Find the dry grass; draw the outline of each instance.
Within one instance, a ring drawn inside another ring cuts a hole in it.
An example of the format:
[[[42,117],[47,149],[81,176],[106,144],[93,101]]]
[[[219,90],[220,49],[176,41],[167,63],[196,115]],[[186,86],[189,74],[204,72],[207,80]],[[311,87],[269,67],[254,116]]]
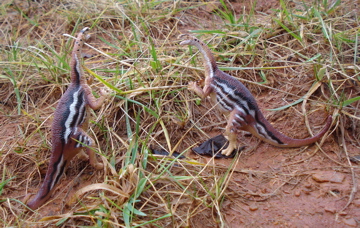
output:
[[[198,143],[223,130],[225,119],[206,101],[202,102],[185,88],[188,82],[203,79],[202,60],[193,49],[178,47],[176,38],[179,34],[191,30],[208,44],[214,52],[221,67],[242,81],[258,99],[262,108],[277,108],[289,105],[288,109],[268,115],[269,120],[279,125],[279,130],[295,137],[307,137],[308,131],[293,128],[301,124],[304,116],[310,132],[318,132],[321,122],[329,112],[335,117],[331,141],[340,150],[346,152],[346,156],[340,155],[336,163],[352,174],[355,184],[356,172],[349,161],[348,147],[360,149],[359,95],[359,16],[344,4],[332,7],[323,2],[305,7],[303,3],[285,4],[269,14],[255,13],[258,8],[254,7],[242,14],[233,14],[230,6],[226,1],[224,5],[198,1],[121,1],[103,0],[95,3],[91,1],[26,1],[8,1],[1,3],[0,26],[1,30],[0,121],[1,200],[0,221],[5,227],[56,226],[68,227],[83,226],[112,227],[185,227],[207,224],[211,226],[228,226],[222,209],[238,195],[243,202],[250,199],[265,200],[275,194],[277,190],[288,183],[300,181],[305,172],[280,171],[267,172],[235,168],[239,161],[240,154],[225,167],[212,159],[203,160],[191,154],[190,149]],[[92,114],[90,133],[96,141],[98,152],[105,165],[104,171],[96,172],[83,161],[73,159],[60,185],[60,190],[47,205],[35,212],[26,210],[21,202],[28,193],[36,193],[48,165],[52,115],[57,102],[69,82],[69,56],[73,41],[62,33],[75,34],[85,26],[91,27],[92,39],[87,43],[93,47],[84,50],[96,56],[85,61],[88,75],[95,78],[92,88],[107,87],[112,94],[100,110]],[[269,193],[260,193],[250,186],[236,186],[232,180],[234,172],[258,177],[258,182],[263,183],[278,177],[278,183]],[[189,158],[182,160],[151,155],[149,146],[185,154]],[[255,153],[256,146],[252,146],[246,153]],[[322,149],[323,142],[309,154]],[[298,99],[301,105],[291,104]],[[356,188],[348,198],[355,196]]]

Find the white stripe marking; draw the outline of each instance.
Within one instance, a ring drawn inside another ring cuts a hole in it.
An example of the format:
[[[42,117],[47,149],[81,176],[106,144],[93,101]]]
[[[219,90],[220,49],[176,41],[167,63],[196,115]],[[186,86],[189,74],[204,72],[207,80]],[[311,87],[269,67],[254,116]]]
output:
[[[59,175],[61,175],[63,174],[59,172],[61,172],[61,167],[62,167],[64,162],[63,160],[63,156],[62,154],[60,161],[57,166],[56,168],[56,172],[54,176],[53,180],[51,184],[50,190],[53,189],[53,188],[56,183],[55,183],[58,178]]]
[[[278,144],[279,142],[273,139],[268,135],[266,130],[265,127],[258,123],[256,123],[255,128],[259,135],[261,135],[265,138]]]
[[[79,123],[80,125],[83,121],[85,116],[84,114],[85,110],[85,105],[84,96],[85,95],[81,96],[81,100],[80,101],[82,102],[80,108],[79,106],[78,115],[78,119],[76,121],[75,126],[79,126]],[[82,116],[83,118],[80,121],[80,119]]]
[[[76,63],[76,70],[78,74],[77,74],[79,78],[79,81],[81,81],[82,72],[81,70],[80,61],[78,57],[78,55],[81,55],[80,51],[78,51],[77,52],[75,55]],[[79,50],[80,50],[81,46],[82,48],[82,44],[83,43],[79,44]]]
[[[207,55],[206,51],[205,51],[202,46],[198,41],[197,44],[198,44],[197,46],[199,50],[202,54],[205,61],[204,61],[205,63],[208,67],[210,72],[208,73],[210,74],[209,77],[212,78],[214,76],[213,67],[211,62],[208,56]]]
[[[83,136],[81,135],[79,135],[78,141],[75,147],[78,148],[82,146],[81,142],[82,144],[83,142]]]
[[[81,88],[79,88],[79,90],[74,93],[73,96],[73,103],[69,106],[69,110],[70,112],[68,117],[65,123],[65,132],[64,136],[65,144],[69,143],[68,142],[68,140],[72,130],[70,127],[70,125],[73,121],[75,115],[77,111],[76,108],[76,106],[78,102],[78,95]]]
[[[228,94],[225,94],[220,87],[215,87],[216,92],[219,103],[227,110],[231,111],[233,108],[234,107],[236,107],[236,103],[235,103],[230,99],[228,98]],[[232,107],[231,107],[227,105],[226,104],[226,103],[231,105]]]
[[[235,117],[241,121],[245,122],[245,120],[243,119],[244,118],[239,115],[239,114],[235,114]],[[242,113],[243,113],[243,112],[242,111]]]
[[[232,89],[227,86],[229,85],[216,81],[217,84],[220,88],[216,91],[221,93],[221,96],[225,96],[226,97],[230,96],[242,104],[243,107],[247,110],[248,110],[249,114],[255,118],[255,110],[250,109],[247,101],[244,100],[240,97],[235,94],[235,90]],[[229,103],[233,103],[234,106],[237,106],[236,103],[232,102]],[[224,92],[223,92],[221,88],[225,89],[224,90]],[[227,93],[226,95],[223,93]]]

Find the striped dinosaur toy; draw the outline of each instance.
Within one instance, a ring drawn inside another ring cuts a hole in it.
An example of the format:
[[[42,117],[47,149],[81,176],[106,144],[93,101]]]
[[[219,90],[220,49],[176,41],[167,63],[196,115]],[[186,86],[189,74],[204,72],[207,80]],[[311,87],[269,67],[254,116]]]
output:
[[[94,97],[85,77],[84,72],[81,66],[81,52],[85,37],[85,33],[90,29],[86,27],[80,31],[75,42],[72,53],[72,59],[70,64],[71,68],[71,81],[68,88],[59,101],[54,115],[54,119],[52,125],[52,146],[50,162],[48,168],[44,181],[40,189],[34,199],[27,204],[31,209],[35,209],[41,206],[49,199],[71,159],[78,154],[83,157],[88,157],[91,165],[98,169],[103,169],[103,164],[97,161],[95,152],[90,147],[94,145],[94,141],[85,131],[88,127],[88,122],[87,113],[89,107],[95,110],[100,108],[105,98],[106,93],[104,90],[100,90],[101,97],[97,99]],[[84,154],[83,148],[87,152]]]
[[[237,146],[237,134],[240,130],[247,131],[264,141],[278,147],[299,147],[308,145],[313,143],[320,139],[327,131],[330,127],[332,122],[332,117],[328,116],[325,126],[318,134],[310,138],[302,139],[294,139],[286,136],[278,131],[267,121],[258,107],[255,99],[251,93],[241,82],[218,68],[213,55],[207,45],[195,37],[187,34],[183,34],[178,37],[183,40],[179,45],[191,45],[197,47],[203,56],[205,71],[205,84],[202,90],[195,82],[189,83],[188,89],[195,92],[199,97],[204,98],[210,95],[212,103],[217,104],[218,108],[224,113],[229,114],[225,133],[224,135],[229,141],[228,147],[220,152],[228,157]]]

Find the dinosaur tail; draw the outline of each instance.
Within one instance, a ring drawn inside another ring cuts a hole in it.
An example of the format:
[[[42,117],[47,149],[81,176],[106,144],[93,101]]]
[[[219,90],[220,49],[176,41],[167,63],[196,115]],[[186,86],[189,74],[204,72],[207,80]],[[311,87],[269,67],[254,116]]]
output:
[[[297,139],[291,138],[283,134],[278,131],[262,116],[261,120],[259,121],[263,123],[262,125],[258,124],[256,124],[249,129],[248,130],[255,135],[268,143],[278,147],[299,147],[309,145],[316,142],[317,141],[327,132],[331,125],[332,121],[332,117],[331,115],[327,117],[326,123],[322,130],[319,133],[312,137],[303,139]]]
[[[37,194],[31,201],[27,203],[27,206],[34,210],[43,205],[51,196],[53,192],[56,188],[56,186],[60,179],[67,165],[67,161],[61,153],[59,157],[57,153],[52,153],[50,160],[49,166],[43,183],[40,189]]]

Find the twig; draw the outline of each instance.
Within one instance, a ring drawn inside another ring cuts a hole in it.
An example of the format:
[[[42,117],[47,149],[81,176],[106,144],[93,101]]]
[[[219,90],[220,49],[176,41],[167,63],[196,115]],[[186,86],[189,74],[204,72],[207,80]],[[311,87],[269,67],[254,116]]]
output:
[[[349,199],[346,205],[337,213],[336,217],[338,217],[339,213],[343,212],[350,204],[352,202],[357,191],[357,180],[355,176],[354,168],[351,164],[351,163],[347,149],[344,134],[345,136],[345,132],[343,124],[343,120],[344,119],[340,118],[340,122],[341,140],[342,144],[344,152],[345,152],[348,163],[349,164],[352,176],[352,180],[353,184],[350,195],[349,194]]]

